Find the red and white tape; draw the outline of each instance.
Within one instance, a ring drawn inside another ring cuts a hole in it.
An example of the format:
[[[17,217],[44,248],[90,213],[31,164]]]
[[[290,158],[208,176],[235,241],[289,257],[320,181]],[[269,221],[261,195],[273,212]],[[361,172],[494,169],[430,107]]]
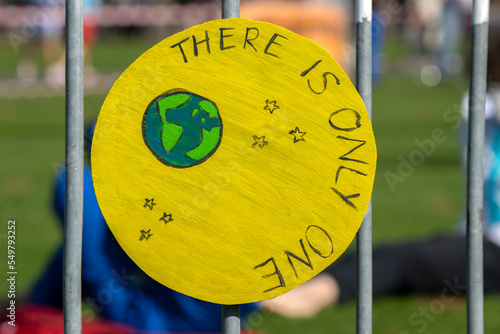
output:
[[[92,11],[94,18],[99,25],[105,27],[136,26],[189,26],[215,19],[220,18],[220,8],[213,4],[195,4],[181,5],[169,4],[167,5],[132,5],[102,6]],[[64,24],[64,8],[60,6],[45,7],[27,6],[0,6],[0,27],[15,28],[30,26],[42,26],[46,24]]]

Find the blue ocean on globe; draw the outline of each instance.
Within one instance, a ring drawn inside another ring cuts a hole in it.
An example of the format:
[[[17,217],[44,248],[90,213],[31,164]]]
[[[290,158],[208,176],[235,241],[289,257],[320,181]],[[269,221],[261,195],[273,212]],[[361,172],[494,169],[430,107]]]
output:
[[[146,145],[159,161],[168,166],[184,168],[200,164],[206,160],[218,149],[222,136],[222,121],[215,103],[199,95],[183,90],[176,90],[160,95],[149,104],[143,118],[142,127],[143,137]]]

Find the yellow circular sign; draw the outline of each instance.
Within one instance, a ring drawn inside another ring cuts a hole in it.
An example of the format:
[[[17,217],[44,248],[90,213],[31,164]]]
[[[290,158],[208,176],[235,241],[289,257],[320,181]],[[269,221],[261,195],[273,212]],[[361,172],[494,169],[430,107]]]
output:
[[[345,251],[358,230],[370,199],[376,167],[376,149],[372,128],[364,104],[347,76],[331,56],[317,44],[276,25],[242,19],[213,20],[190,28],[165,39],[138,58],[117,80],[104,102],[95,131],[91,160],[94,184],[99,205],[112,232],[127,254],[152,278],[174,290],[207,301],[224,304],[245,303],[268,299],[289,291],[313,277],[329,265]]]

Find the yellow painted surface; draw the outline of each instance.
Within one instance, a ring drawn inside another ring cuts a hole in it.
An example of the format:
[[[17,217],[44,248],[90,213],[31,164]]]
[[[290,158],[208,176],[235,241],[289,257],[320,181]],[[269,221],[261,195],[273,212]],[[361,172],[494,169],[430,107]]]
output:
[[[316,43],[275,25],[243,19],[214,20],[188,29],[161,41],[137,59],[114,84],[103,105],[98,121],[92,148],[92,170],[97,198],[108,225],[123,249],[148,275],[170,288],[193,297],[222,304],[247,303],[271,298],[291,290],[316,275],[341,255],[355,236],[367,208],[375,176],[376,148],[372,128],[363,103],[349,79],[331,56]],[[186,94],[204,100],[185,117],[198,117],[206,128],[198,131],[206,138],[219,138],[217,145],[206,142],[189,154],[200,161],[189,166],[176,166],[169,157],[192,129],[176,125],[173,107],[189,98]],[[162,126],[154,134],[146,121],[147,110]],[[166,162],[152,152],[152,145],[165,151]],[[146,140],[146,133],[159,140]],[[203,159],[203,150],[213,150]]]

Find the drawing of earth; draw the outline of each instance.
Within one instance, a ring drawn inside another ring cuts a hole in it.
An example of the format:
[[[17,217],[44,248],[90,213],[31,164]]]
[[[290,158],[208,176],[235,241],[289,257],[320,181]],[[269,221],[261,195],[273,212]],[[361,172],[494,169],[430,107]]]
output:
[[[190,167],[202,163],[215,153],[220,143],[222,136],[222,121],[215,103],[199,95],[183,90],[174,90],[161,95],[154,99],[147,108],[142,120],[142,133],[146,145],[160,162],[168,166],[183,168]]]

